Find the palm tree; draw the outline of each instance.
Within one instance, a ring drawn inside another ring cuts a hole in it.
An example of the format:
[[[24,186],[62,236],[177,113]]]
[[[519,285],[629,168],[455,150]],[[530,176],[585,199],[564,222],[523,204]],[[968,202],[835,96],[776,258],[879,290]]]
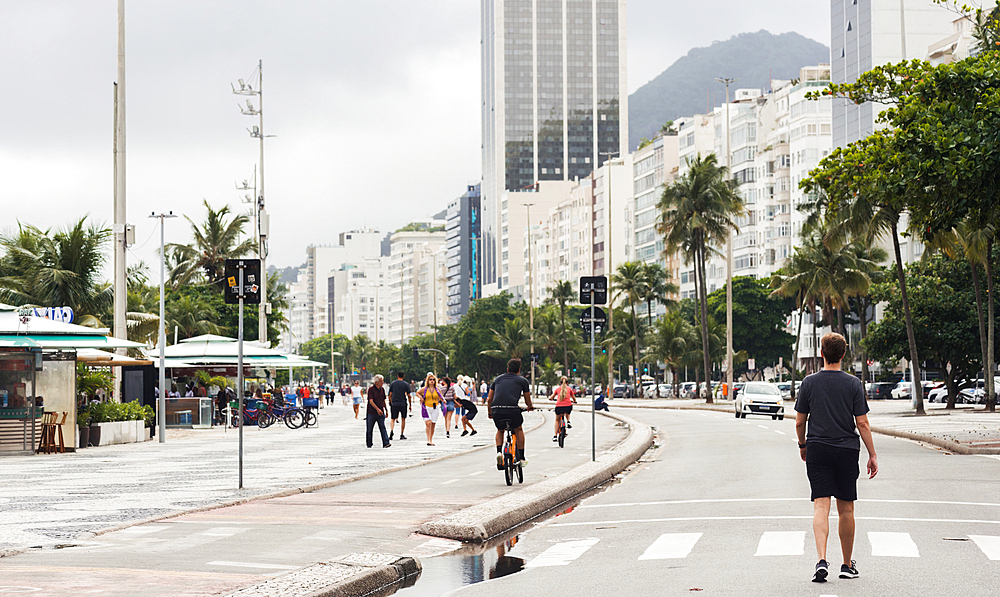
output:
[[[208,303],[192,295],[184,295],[166,303],[165,314],[168,328],[177,328],[180,338],[189,338],[206,334],[220,334],[220,328],[213,320],[217,318],[216,313]]]
[[[480,354],[500,359],[506,359],[519,358],[530,346],[532,340],[526,332],[526,326],[519,316],[505,320],[503,327],[499,330],[490,328],[500,349],[482,350]]]
[[[706,272],[705,263],[713,245],[722,242],[731,231],[737,233],[735,218],[745,212],[742,200],[734,190],[734,181],[728,179],[727,169],[718,165],[716,156],[712,154],[705,158],[699,156],[692,161],[688,171],[665,189],[658,205],[660,216],[657,228],[664,237],[665,252],[670,253],[681,250],[685,257],[685,263],[694,263],[701,312],[700,316],[703,346],[709,343]],[[706,382],[711,379],[711,365],[707,353],[702,356]],[[708,391],[707,402],[712,402],[712,394]]]
[[[17,234],[0,236],[0,246],[5,254],[0,259],[0,300],[14,305],[55,306],[69,306],[75,312],[75,323],[92,327],[103,327],[102,316],[109,311],[113,302],[113,291],[109,285],[99,283],[98,279],[106,260],[105,245],[110,241],[111,233],[109,229],[94,225],[87,225],[85,216],[74,224],[53,234],[29,225],[20,225]]]
[[[663,266],[658,263],[645,263],[642,270],[642,299],[646,302],[647,310],[648,326],[652,327],[653,308],[652,303],[656,301],[669,309],[675,307],[676,301],[667,297],[668,294],[676,294],[679,290],[677,286],[668,280],[667,273]]]
[[[359,365],[362,369],[367,371],[367,367],[369,363],[375,355],[376,351],[376,347],[373,341],[366,335],[357,335],[351,340],[352,350],[351,351],[357,365]]]
[[[562,331],[563,357],[563,365],[568,367],[568,342],[565,317],[567,304],[575,298],[575,294],[570,281],[565,280],[557,282],[554,286],[550,288],[550,295],[546,302],[554,303],[559,306]]]
[[[677,368],[683,365],[685,359],[693,349],[697,341],[697,335],[693,326],[678,312],[672,312],[658,320],[650,341],[651,357],[664,362],[670,370],[674,385],[674,396],[679,397],[679,385],[677,377]]]
[[[633,380],[635,395],[638,396],[639,364],[639,338],[638,319],[635,308],[635,304],[643,299],[645,279],[643,263],[638,262],[626,262],[619,265],[616,272],[611,275],[611,283],[615,298],[625,298],[629,304],[632,322],[632,353],[635,373]]]
[[[257,240],[252,237],[240,242],[244,227],[249,221],[249,216],[245,214],[234,215],[231,220],[227,220],[230,210],[228,205],[218,210],[213,209],[206,199],[204,205],[208,212],[205,220],[200,226],[186,216],[191,226],[194,244],[186,245],[171,243],[166,247],[172,254],[176,269],[171,272],[172,278],[189,279],[201,270],[210,283],[220,284],[224,277],[225,259],[243,257],[257,250]]]
[[[881,281],[884,276],[884,269],[880,264],[888,260],[888,254],[882,247],[866,245],[862,240],[853,242],[849,245],[854,261],[855,268],[867,277],[870,284]],[[867,336],[868,316],[868,311],[873,305],[868,292],[854,292],[853,298],[860,324],[861,346],[862,380],[868,381],[868,361],[864,351],[864,341]]]

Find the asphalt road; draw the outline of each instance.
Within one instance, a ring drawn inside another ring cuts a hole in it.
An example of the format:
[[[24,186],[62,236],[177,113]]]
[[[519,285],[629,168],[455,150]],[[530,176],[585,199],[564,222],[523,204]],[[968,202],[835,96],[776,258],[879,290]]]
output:
[[[526,413],[526,428],[532,428],[544,415],[545,425],[527,434],[525,485],[506,486],[502,473],[496,469],[493,448],[313,492],[253,502],[140,525],[57,548],[36,549],[14,557],[0,559],[0,595],[22,586],[38,596],[92,593],[111,597],[216,595],[321,561],[356,552],[386,552],[427,558],[460,548],[461,543],[419,535],[413,532],[421,523],[559,474],[590,460],[590,413],[573,413],[573,427],[564,450],[552,443],[552,411]],[[628,432],[611,418],[597,417],[598,451],[610,448],[624,439]],[[474,438],[479,445],[492,445],[493,425],[484,415],[475,420],[480,433]],[[423,432],[415,428],[400,445],[423,441]],[[392,451],[375,448],[361,455],[383,458]],[[438,444],[457,440],[436,437]]]
[[[996,457],[950,455],[938,449],[895,438],[874,437],[881,470],[875,480],[859,479],[858,528],[854,554],[861,578],[810,583],[816,559],[805,468],[796,449],[793,420],[775,421],[760,416],[739,420],[730,413],[696,411],[632,410],[629,415],[657,426],[661,448],[654,461],[639,465],[627,479],[572,511],[520,535],[511,549],[499,548],[510,561],[525,561],[525,570],[446,593],[462,597],[493,595],[710,595],[773,596],[777,595],[846,596],[997,595],[1000,570],[1000,463]],[[839,571],[840,547],[832,518],[828,557]]]

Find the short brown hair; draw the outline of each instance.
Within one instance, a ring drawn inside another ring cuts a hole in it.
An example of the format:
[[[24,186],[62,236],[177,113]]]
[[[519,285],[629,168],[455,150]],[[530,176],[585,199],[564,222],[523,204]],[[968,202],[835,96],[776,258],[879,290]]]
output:
[[[826,363],[831,364],[838,363],[843,359],[846,352],[846,343],[845,339],[841,334],[834,332],[829,332],[822,337],[821,342],[821,353]]]

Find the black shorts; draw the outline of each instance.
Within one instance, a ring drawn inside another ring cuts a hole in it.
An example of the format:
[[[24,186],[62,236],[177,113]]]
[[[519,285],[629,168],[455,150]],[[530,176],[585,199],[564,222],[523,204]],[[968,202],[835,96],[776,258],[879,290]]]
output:
[[[555,406],[555,415],[569,415],[572,411],[572,405],[567,406]]]
[[[807,443],[806,456],[806,469],[811,488],[811,500],[831,496],[844,501],[857,501],[857,481],[860,472],[859,465],[860,449],[833,446],[815,441]]]
[[[390,419],[394,420],[398,418],[403,418],[404,420],[407,416],[407,406],[405,403],[401,405],[390,404]]]
[[[462,416],[468,421],[472,421],[475,417],[477,415],[478,411],[468,411],[468,409],[461,409],[467,412]]]
[[[519,408],[512,409],[495,409],[492,414],[492,418],[498,430],[504,430],[509,425],[512,431],[515,430],[523,425],[523,417]]]

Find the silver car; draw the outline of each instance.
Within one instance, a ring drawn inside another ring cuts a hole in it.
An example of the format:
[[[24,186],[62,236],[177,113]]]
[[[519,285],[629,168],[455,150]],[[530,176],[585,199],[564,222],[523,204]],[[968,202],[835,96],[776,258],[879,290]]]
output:
[[[781,393],[776,384],[763,382],[748,382],[743,389],[737,396],[735,402],[735,417],[740,418],[745,418],[747,414],[757,414],[769,416],[776,420],[782,420],[784,416],[784,403]]]

